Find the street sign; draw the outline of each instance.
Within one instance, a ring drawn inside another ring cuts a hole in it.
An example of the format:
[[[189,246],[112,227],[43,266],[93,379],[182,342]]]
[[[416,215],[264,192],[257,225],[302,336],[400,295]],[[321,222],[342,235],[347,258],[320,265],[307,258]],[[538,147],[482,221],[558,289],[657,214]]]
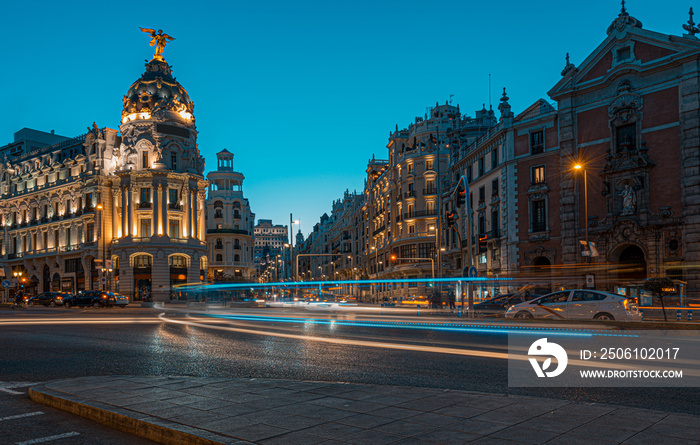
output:
[[[468,271],[468,277],[471,278],[477,278],[478,276],[478,272],[476,267],[472,266],[471,266]]]
[[[11,285],[10,281],[6,280],[3,280],[2,282],[2,286],[5,288],[9,288]]]
[[[104,277],[101,278],[101,283],[106,283],[106,278]]]
[[[595,286],[595,275],[591,274],[587,274],[586,277],[586,284],[587,288],[594,288]]]

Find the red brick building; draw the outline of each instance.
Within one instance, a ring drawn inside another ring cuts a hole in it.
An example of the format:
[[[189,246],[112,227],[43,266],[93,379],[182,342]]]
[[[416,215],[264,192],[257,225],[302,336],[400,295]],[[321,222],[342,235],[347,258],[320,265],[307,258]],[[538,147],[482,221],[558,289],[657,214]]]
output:
[[[561,175],[558,218],[561,229],[561,256],[563,265],[572,265],[565,274],[572,277],[594,274],[596,288],[614,290],[623,287],[632,292],[648,277],[667,276],[688,281],[688,296],[697,296],[700,292],[698,265],[700,258],[700,69],[700,41],[695,35],[699,30],[690,24],[683,27],[689,32],[681,36],[666,35],[644,29],[640,21],[629,15],[624,8],[607,30],[607,37],[578,67],[567,62],[560,81],[547,93],[558,103],[559,160]],[[581,253],[580,240],[584,240],[586,224],[590,241],[594,242],[600,255],[587,261]],[[583,170],[572,170],[575,163],[583,164],[587,181],[587,222]]]

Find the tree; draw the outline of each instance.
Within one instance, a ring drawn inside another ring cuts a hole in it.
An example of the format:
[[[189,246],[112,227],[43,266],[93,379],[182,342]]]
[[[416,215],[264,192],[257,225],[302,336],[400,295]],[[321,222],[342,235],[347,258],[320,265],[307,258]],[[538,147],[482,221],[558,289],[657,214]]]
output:
[[[673,288],[675,287],[674,283],[672,279],[667,277],[662,277],[660,278],[651,278],[646,280],[644,286],[645,290],[651,291],[653,295],[658,297],[661,302],[663,312],[664,316],[664,320],[667,321],[667,317],[665,309],[664,297],[663,293],[665,288]]]

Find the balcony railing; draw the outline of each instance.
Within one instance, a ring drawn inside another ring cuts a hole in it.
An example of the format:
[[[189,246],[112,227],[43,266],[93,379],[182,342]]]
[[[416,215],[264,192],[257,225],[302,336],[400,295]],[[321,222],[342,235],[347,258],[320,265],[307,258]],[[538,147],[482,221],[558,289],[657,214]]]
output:
[[[141,209],[150,209],[151,207],[151,202],[145,201],[141,201],[140,203],[139,201],[138,208]]]
[[[415,197],[415,190],[410,190],[406,192],[404,194],[405,199],[406,198]]]
[[[179,202],[172,202],[168,203],[168,209],[173,210],[180,210],[181,208],[181,206]]]
[[[423,189],[423,194],[426,195],[432,195],[437,194],[437,188],[425,188],[427,189]]]
[[[381,232],[385,229],[385,225],[383,225],[381,226],[373,232],[373,236],[374,236]]]
[[[211,234],[220,233],[229,233],[236,234],[249,235],[249,233],[247,230],[235,229],[226,229],[222,228],[220,229],[207,229],[207,233],[213,233]]]

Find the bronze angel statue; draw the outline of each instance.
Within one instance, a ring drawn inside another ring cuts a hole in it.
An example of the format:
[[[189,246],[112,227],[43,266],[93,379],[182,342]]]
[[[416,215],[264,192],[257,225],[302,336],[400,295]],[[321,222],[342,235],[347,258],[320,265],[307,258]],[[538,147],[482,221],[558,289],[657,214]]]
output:
[[[158,30],[158,34],[154,29],[140,28],[141,31],[149,34],[152,38],[149,46],[156,46],[155,54],[153,58],[156,60],[163,60],[162,53],[164,48],[169,41],[175,40],[175,38],[167,34],[163,34],[162,30]]]

